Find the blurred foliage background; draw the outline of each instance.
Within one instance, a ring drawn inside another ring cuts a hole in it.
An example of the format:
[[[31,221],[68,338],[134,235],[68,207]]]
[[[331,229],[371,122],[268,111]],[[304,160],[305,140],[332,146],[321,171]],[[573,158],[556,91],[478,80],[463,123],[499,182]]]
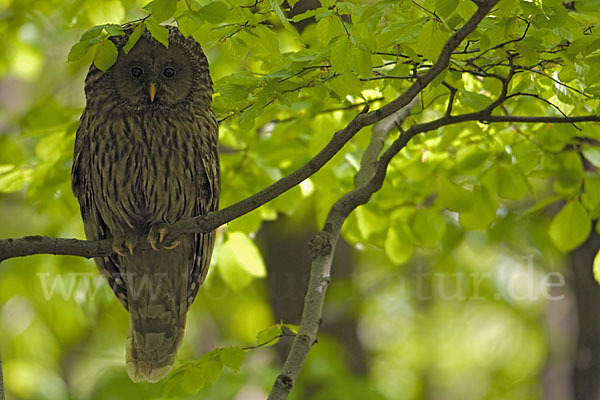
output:
[[[348,218],[336,257],[321,332],[290,398],[297,399],[595,399],[599,392],[600,356],[600,294],[590,268],[599,243],[592,224],[598,219],[600,198],[598,124],[561,125],[468,123],[417,136],[392,164],[382,191]],[[448,36],[476,10],[472,1],[440,1],[312,1],[178,1],[174,14],[180,27],[204,45],[215,84],[214,107],[221,121],[223,207],[245,198],[304,164],[368,102],[374,109],[398,96],[415,75],[429,68]],[[0,0],[0,236],[4,238],[37,234],[83,238],[83,227],[69,181],[74,136],[84,103],[83,83],[94,49],[67,64],[69,50],[91,26],[131,21],[147,16],[146,1],[102,0]],[[0,266],[0,347],[8,399],[93,399],[162,398],[166,383],[132,384],[124,371],[124,354],[128,316],[88,259],[42,255],[5,261]],[[361,131],[322,171],[281,197],[221,229],[211,271],[190,312],[180,360],[194,360],[217,346],[256,346],[256,333],[278,322],[298,324],[310,265],[307,244],[335,200],[354,186],[352,181],[370,133]],[[502,111],[518,115],[562,116],[540,96],[570,115],[598,114],[600,36],[595,32],[600,1],[503,1],[470,38],[473,49],[491,49],[507,41],[515,41],[491,51],[477,62],[496,62],[512,51],[521,68],[510,89],[532,95],[507,101]],[[240,371],[225,370],[216,383],[193,388],[177,387],[164,397],[249,400],[265,398],[291,342],[283,337],[276,346],[249,350]],[[451,69],[424,91],[407,125],[443,115],[449,94],[442,80],[458,89],[454,113],[479,110],[500,92],[499,82],[468,73],[470,52],[454,55]],[[498,64],[487,71],[507,74]]]

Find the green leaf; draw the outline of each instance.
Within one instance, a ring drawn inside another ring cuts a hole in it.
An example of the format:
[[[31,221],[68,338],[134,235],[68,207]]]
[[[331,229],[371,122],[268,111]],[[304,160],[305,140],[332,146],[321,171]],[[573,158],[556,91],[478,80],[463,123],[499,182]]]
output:
[[[268,346],[273,345],[279,341],[279,337],[282,333],[281,326],[279,325],[274,325],[262,330],[256,335],[257,345],[261,346],[268,345]]]
[[[557,157],[559,168],[556,173],[556,178],[554,184],[554,190],[558,193],[568,196],[572,195],[580,190],[580,187],[583,180],[583,171],[584,173],[583,163],[580,155],[574,151],[569,151],[558,154]]]
[[[294,334],[298,334],[299,330],[299,326],[298,325],[290,324],[283,324],[283,326],[287,328],[289,330]]]
[[[518,200],[522,199],[529,191],[529,184],[527,179],[517,166],[511,165],[500,166],[498,173],[498,195],[507,199]]]
[[[258,277],[264,277],[266,274],[266,269],[261,255],[258,249],[252,240],[249,239],[247,235],[239,232],[234,232],[229,235],[226,245],[235,249],[237,259],[242,267],[252,275]]]
[[[359,232],[363,239],[367,240],[377,233],[384,231],[387,227],[387,220],[386,215],[380,212],[378,214],[378,209],[374,207],[370,207],[366,205],[358,207],[355,211]]]
[[[103,39],[98,45],[96,53],[93,62],[95,66],[99,69],[104,72],[110,68],[116,61],[118,56],[118,51],[116,47],[113,42],[107,39]]]
[[[342,23],[337,16],[330,16],[322,19],[317,23],[316,30],[317,37],[323,45],[327,46],[332,39],[337,36],[345,34]]]
[[[148,29],[153,37],[162,44],[166,47],[168,47],[169,31],[167,28],[161,25],[152,17],[145,20],[147,29]]]
[[[489,150],[485,146],[473,144],[461,147],[456,154],[456,163],[455,168],[462,172],[468,172],[483,166],[483,163],[487,160],[490,155]]]
[[[337,72],[341,72],[347,70],[349,67],[349,63],[351,59],[351,48],[352,42],[346,37],[340,37],[334,44],[332,47],[330,60],[333,67]]]
[[[155,20],[160,23],[173,17],[177,7],[177,0],[153,0],[150,5],[150,10]]]
[[[588,214],[585,209],[578,200],[572,200],[566,204],[556,216],[552,220],[549,230],[549,234],[553,242],[561,251],[566,252],[577,247],[585,241],[591,231],[592,225]]]
[[[213,385],[217,380],[221,373],[223,368],[223,363],[219,356],[213,358],[206,361],[201,364],[201,371],[204,382],[209,385]]]
[[[194,394],[198,392],[204,386],[205,382],[203,374],[202,368],[196,365],[192,364],[184,369],[180,384],[180,385],[186,392],[190,394]]]
[[[485,186],[479,186],[474,192],[474,200],[472,210],[461,212],[459,216],[459,220],[461,224],[465,229],[484,230],[488,228],[491,223],[496,219],[496,211],[498,206],[497,201]]]
[[[177,23],[178,27],[181,32],[186,38],[191,35],[197,32],[201,29],[204,22],[199,16],[195,13],[190,10],[186,10],[182,15],[177,18]]]
[[[100,36],[103,31],[107,26],[106,24],[104,25],[98,25],[91,28],[87,31],[83,33],[79,42],[72,46],[69,52],[68,57],[68,62],[74,62],[79,60],[85,56],[93,46],[97,44],[102,40]]]
[[[545,208],[554,203],[563,199],[561,195],[555,195],[539,200],[532,206],[521,213],[519,217],[522,218],[528,216],[537,212]]]
[[[441,177],[439,182],[438,191],[438,199],[443,207],[449,210],[457,212],[470,210],[473,203],[473,193],[470,191],[454,183],[446,177]]]
[[[389,228],[384,247],[385,252],[389,259],[395,264],[399,265],[408,261],[412,255],[414,248],[411,238],[407,231],[408,228],[403,224],[399,225],[397,224]]]
[[[372,60],[371,53],[366,51],[358,50],[354,50],[353,52],[356,65],[359,75],[364,78],[368,78],[373,75],[372,64]]]
[[[593,272],[595,280],[599,283],[600,283],[600,250],[598,250],[593,262]]]
[[[138,23],[128,39],[127,43],[123,46],[123,50],[125,53],[129,53],[129,52],[137,42],[146,28],[144,22],[139,22],[141,23]]]
[[[429,247],[437,246],[446,232],[446,226],[444,218],[439,213],[437,210],[430,208],[425,208],[417,211],[413,217],[411,223],[411,228],[415,239],[418,245]]]
[[[214,1],[200,8],[197,13],[203,18],[207,21],[214,24],[221,23],[229,17],[230,13],[229,9],[227,5],[219,1]]]
[[[223,364],[229,368],[237,372],[240,368],[245,360],[245,352],[242,348],[238,347],[233,347],[229,348],[226,348],[221,352],[220,357]]]
[[[600,146],[593,146],[588,144],[584,144],[582,148],[582,152],[584,156],[589,162],[595,166],[595,167],[600,168]]]
[[[586,176],[584,180],[584,189],[581,194],[580,199],[582,203],[588,211],[592,212],[597,209],[600,205],[600,176],[596,174],[592,175]]]
[[[81,42],[86,42],[91,40],[99,36],[107,25],[103,24],[105,25],[98,25],[91,28],[82,34],[80,41]]]
[[[106,31],[109,35],[113,36],[117,36],[124,35],[124,32],[121,26],[117,24],[107,24],[105,28]]]
[[[271,6],[277,15],[282,24],[286,30],[290,31],[296,38],[300,39],[300,36],[299,36],[297,31],[296,30],[290,23],[284,14],[280,6],[279,5],[279,1],[277,0],[269,0],[269,2]]]
[[[442,48],[449,36],[446,32],[443,32],[443,24],[432,19],[425,23],[419,34],[416,45],[419,52],[426,58],[430,60],[436,60],[439,56]]]
[[[264,277],[266,274],[266,269],[262,258],[256,246],[246,235],[240,232],[233,232],[229,236],[221,248],[218,260],[218,266],[219,272],[224,281],[236,292],[248,284],[256,277]]]
[[[463,104],[472,110],[477,111],[483,109],[488,106],[492,103],[492,99],[482,94],[468,91],[462,91],[459,93],[461,102]]]
[[[15,192],[21,189],[30,179],[32,175],[32,170],[28,168],[29,169],[22,169],[17,167],[13,165],[0,165],[0,192],[8,193],[11,192]]]
[[[82,42],[80,41],[71,47],[68,56],[68,61],[73,62],[77,61],[84,57],[89,51],[92,46],[91,41],[86,41]]]
[[[435,11],[443,18],[447,18],[455,11],[458,4],[459,0],[436,0],[436,4]]]
[[[265,49],[266,55],[277,59],[281,58],[281,54],[279,45],[279,41],[276,34],[272,30],[267,27],[263,25],[259,25],[252,31],[259,36],[260,40],[259,42],[261,46]]]

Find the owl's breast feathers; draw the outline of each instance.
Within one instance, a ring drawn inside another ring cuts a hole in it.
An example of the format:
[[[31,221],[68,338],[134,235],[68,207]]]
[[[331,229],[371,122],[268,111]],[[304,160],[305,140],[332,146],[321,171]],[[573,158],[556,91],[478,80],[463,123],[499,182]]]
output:
[[[215,203],[214,197],[218,196],[218,161],[214,150],[216,146],[215,127],[206,119],[202,117],[187,121],[158,114],[137,115],[105,121],[90,140],[90,165],[93,191],[96,195],[99,209],[111,229],[123,231],[145,229],[153,223],[174,222],[183,217],[197,215],[197,204],[205,211],[214,209]],[[177,117],[186,118],[185,114]]]

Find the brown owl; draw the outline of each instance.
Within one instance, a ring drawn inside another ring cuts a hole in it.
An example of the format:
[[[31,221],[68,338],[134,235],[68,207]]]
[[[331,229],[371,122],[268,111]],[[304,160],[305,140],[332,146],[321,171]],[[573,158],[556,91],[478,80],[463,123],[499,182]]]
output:
[[[110,38],[120,51],[116,62],[106,73],[91,65],[85,84],[86,104],[76,136],[72,174],[72,188],[79,202],[87,240],[112,238],[115,255],[95,259],[98,268],[130,315],[130,326],[126,349],[126,370],[133,381],[158,381],[169,372],[183,337],[187,312],[207,274],[216,233],[185,234],[172,243],[164,243],[166,225],[187,217],[197,216],[217,209],[220,190],[218,143],[218,124],[211,108],[212,86],[207,60],[199,44],[191,37],[185,38],[176,27],[169,27],[169,47],[163,46],[146,31],[127,55],[122,49],[132,31]],[[137,240],[145,235],[152,249],[138,245]]]

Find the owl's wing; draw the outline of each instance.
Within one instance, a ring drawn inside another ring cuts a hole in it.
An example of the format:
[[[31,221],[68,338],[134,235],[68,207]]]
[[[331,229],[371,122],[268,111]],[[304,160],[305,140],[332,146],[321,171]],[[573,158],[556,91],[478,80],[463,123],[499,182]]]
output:
[[[218,150],[218,145],[215,140],[214,144],[211,140],[209,145],[204,147],[201,153],[204,157],[199,157],[196,161],[196,171],[205,175],[201,177],[202,184],[198,185],[198,194],[196,198],[196,215],[202,215],[208,212],[217,210],[219,201],[220,189],[219,157]],[[216,231],[208,233],[199,233],[194,235],[195,247],[195,252],[189,266],[188,295],[188,309],[196,297],[199,288],[206,277],[210,263],[215,241]]]
[[[72,185],[72,190],[79,202],[86,236],[88,240],[102,240],[112,237],[111,233],[101,215],[93,200],[93,188],[91,182],[91,170],[90,145],[88,137],[88,119],[85,112],[80,121],[80,126],[76,135],[73,166],[71,175]],[[114,293],[125,308],[128,309],[126,288],[121,273],[121,269],[118,263],[117,257],[115,255],[106,257],[95,257],[94,259],[100,272],[107,280]]]

